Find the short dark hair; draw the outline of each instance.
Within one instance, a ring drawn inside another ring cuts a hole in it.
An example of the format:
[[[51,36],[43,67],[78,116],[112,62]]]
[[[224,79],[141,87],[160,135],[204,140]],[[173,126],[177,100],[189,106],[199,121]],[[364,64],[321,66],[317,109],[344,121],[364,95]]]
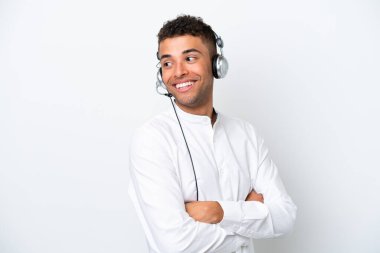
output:
[[[163,26],[160,30],[157,36],[158,38],[158,46],[160,42],[166,39],[184,35],[191,35],[197,37],[199,37],[211,46],[210,51],[212,57],[216,52],[216,40],[215,33],[212,29],[210,25],[204,23],[202,18],[189,15],[179,15],[175,19],[165,22]]]

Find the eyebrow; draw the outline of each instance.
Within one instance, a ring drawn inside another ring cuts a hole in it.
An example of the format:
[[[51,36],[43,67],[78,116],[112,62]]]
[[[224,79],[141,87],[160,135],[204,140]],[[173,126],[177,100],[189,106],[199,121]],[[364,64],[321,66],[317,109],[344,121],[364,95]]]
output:
[[[190,49],[185,50],[181,53],[184,54],[190,53],[192,52],[196,52],[200,54],[201,54],[203,53],[198,50],[194,48],[192,48]],[[160,60],[161,60],[165,58],[169,58],[172,56],[169,54],[164,54],[166,55],[162,55],[160,58]]]
[[[188,54],[186,53],[196,52],[200,54],[202,54],[200,51],[194,48],[190,48],[192,49],[188,49],[182,52],[182,54]]]

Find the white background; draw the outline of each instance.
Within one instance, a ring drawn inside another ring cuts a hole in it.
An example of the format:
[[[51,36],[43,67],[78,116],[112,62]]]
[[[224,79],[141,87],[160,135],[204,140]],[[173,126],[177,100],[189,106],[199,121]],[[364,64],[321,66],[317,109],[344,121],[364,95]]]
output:
[[[51,253],[146,252],[147,248],[142,230],[128,196],[128,145],[133,131],[146,120],[162,110],[170,109],[169,99],[157,95],[154,90],[156,67],[157,33],[164,21],[183,13],[202,16],[224,40],[226,56],[231,64],[227,78],[215,82],[215,107],[223,113],[250,121],[265,139],[289,193],[298,207],[298,217],[293,234],[281,239],[256,241],[256,252],[278,252],[287,253],[380,252],[380,186],[379,181],[380,77],[380,3],[376,1],[200,1],[143,1],[37,0],[0,0],[0,253]]]

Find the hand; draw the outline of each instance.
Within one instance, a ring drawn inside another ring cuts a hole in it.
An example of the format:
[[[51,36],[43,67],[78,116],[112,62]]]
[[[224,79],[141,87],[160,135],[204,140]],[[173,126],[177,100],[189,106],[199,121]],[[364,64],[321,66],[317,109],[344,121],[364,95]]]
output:
[[[220,223],[223,218],[224,214],[224,212],[218,201],[193,201],[195,202],[191,202],[185,203],[186,212],[194,219],[197,221],[212,224]]]
[[[262,203],[264,203],[264,198],[262,194],[258,193],[256,193],[253,189],[248,195],[246,198],[246,201],[258,201]]]

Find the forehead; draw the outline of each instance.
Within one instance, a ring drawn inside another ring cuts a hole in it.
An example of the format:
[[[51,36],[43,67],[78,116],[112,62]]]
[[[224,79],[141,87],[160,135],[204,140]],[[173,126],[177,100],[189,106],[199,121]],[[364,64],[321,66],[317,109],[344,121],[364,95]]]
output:
[[[185,50],[192,49],[196,49],[201,52],[206,53],[210,53],[206,44],[200,37],[196,37],[191,35],[184,35],[182,36],[178,36],[171,38],[164,39],[164,40],[160,42],[159,47],[159,55],[172,55],[170,56],[181,55]]]

